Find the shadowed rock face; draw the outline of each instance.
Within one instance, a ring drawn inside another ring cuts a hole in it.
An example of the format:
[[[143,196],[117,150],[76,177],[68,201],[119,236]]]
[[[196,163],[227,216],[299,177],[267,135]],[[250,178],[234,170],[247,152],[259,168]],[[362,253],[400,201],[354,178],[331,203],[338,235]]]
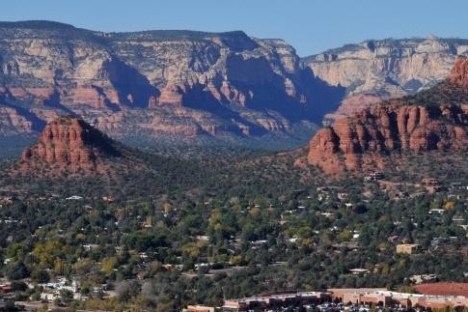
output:
[[[435,150],[453,151],[464,150],[468,149],[468,105],[448,104],[437,106],[429,106],[422,103],[418,105],[407,105],[404,99],[391,101],[387,104],[380,104],[375,107],[355,114],[350,117],[337,120],[333,127],[327,127],[320,130],[310,142],[309,147],[308,162],[319,167],[326,173],[340,173],[346,170],[353,171],[372,168],[384,168],[387,157],[393,154],[403,152],[412,152],[416,153]],[[460,58],[456,63],[449,77],[448,82],[453,88],[458,88],[468,86],[468,61]]]
[[[22,173],[31,173],[37,171],[45,171],[49,174],[72,173],[88,173],[95,172],[102,173],[110,168],[110,162],[116,160],[123,160],[123,156],[120,151],[116,148],[116,144],[111,140],[82,120],[71,116],[65,116],[52,121],[44,129],[39,138],[38,143],[24,151],[19,162],[19,171]]]
[[[59,115],[72,114],[80,116],[94,126],[114,137],[136,136],[152,138],[163,135],[197,136],[203,134],[214,136],[222,135],[249,136],[288,132],[294,124],[321,120],[321,115],[313,105],[318,105],[307,86],[317,81],[315,77],[303,74],[299,58],[292,47],[281,40],[252,39],[242,32],[208,33],[185,31],[152,31],[132,33],[103,33],[74,28],[73,26],[48,22],[21,22],[17,23],[0,23],[0,127],[5,124],[11,133],[33,133]],[[1,127],[0,134],[8,132]],[[324,83],[320,89],[328,89]]]

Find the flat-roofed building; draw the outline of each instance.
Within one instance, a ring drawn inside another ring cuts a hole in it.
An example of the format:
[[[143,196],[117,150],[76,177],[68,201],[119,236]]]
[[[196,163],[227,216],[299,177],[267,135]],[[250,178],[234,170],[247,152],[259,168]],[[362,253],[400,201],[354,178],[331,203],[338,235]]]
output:
[[[416,244],[399,244],[397,245],[396,246],[396,253],[403,254],[414,254],[418,252],[420,248],[420,245]]]
[[[187,308],[183,309],[183,312],[215,312],[215,308],[213,307],[201,305],[188,305]]]

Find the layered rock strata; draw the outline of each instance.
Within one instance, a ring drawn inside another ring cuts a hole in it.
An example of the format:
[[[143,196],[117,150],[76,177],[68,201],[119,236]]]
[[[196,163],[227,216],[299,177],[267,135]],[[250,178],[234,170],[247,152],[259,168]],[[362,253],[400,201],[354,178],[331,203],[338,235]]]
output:
[[[75,28],[69,25],[51,22],[32,21],[0,24],[0,135],[13,131],[20,133],[39,131],[48,120],[46,116],[69,114],[79,115],[88,122],[116,138],[130,136],[153,138],[163,135],[174,135],[189,137],[205,134],[209,136],[255,136],[271,133],[286,133],[296,123],[319,120],[321,116],[315,116],[312,108],[304,105],[309,95],[307,87],[310,76],[304,76],[300,61],[293,48],[281,40],[252,39],[240,31],[221,33],[210,33],[187,31],[150,31],[130,33],[104,33]]]

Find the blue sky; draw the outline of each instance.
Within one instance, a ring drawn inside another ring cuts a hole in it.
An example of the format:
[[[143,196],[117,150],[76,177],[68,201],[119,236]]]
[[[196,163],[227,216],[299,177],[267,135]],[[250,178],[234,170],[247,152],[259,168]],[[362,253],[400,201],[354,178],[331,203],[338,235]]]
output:
[[[0,11],[0,20],[7,21],[38,19],[53,20],[72,24],[78,27],[104,31],[128,31],[158,29],[186,29],[219,32],[217,31],[243,30],[249,35],[262,38],[282,38],[295,47],[299,55],[304,56],[316,53],[348,43],[354,43],[369,39],[413,37],[426,37],[432,34],[442,37],[453,37],[468,38],[468,0],[285,0],[134,0],[130,1],[114,0],[5,0]]]

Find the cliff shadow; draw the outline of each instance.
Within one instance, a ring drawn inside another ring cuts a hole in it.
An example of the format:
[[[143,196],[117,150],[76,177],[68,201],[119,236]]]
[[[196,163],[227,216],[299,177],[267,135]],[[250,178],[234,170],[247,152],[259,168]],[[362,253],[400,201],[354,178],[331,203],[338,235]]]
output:
[[[240,113],[230,109],[230,108],[223,105],[223,100],[220,101],[204,88],[207,86],[200,84],[196,84],[185,94],[183,100],[184,106],[205,111],[224,119],[247,125],[250,128],[251,134],[258,135],[262,135],[268,133],[265,129],[255,124],[248,121],[244,118],[240,116]],[[239,135],[243,135],[241,129],[236,126],[232,126],[225,129]]]
[[[296,74],[285,77],[280,75],[273,70],[268,60],[261,58],[245,60],[239,57],[230,57],[227,61],[227,75],[233,86],[245,95],[253,94],[246,101],[245,106],[251,109],[259,111],[274,111],[279,113],[291,122],[297,122],[303,120],[311,121],[320,125],[325,114],[336,110],[346,95],[346,88],[339,86],[332,86],[316,77],[310,68],[305,68],[301,70]],[[289,78],[293,84],[294,90],[288,90],[288,86],[284,84],[286,78]],[[291,92],[295,92],[292,96]]]
[[[122,61],[114,57],[112,60],[108,61],[104,64],[104,69],[108,72],[110,82],[116,90],[120,103],[130,107],[135,107],[144,108],[148,107],[150,98],[153,97],[157,98],[160,94],[160,91],[150,83],[148,79],[134,68]]]
[[[305,105],[305,110],[307,110],[310,115],[312,121],[321,124],[325,115],[336,111],[346,96],[346,88],[341,86],[333,86],[315,76],[311,68],[305,67],[301,73],[301,78],[306,95],[307,101]]]
[[[264,57],[254,58],[245,60],[239,56],[233,56],[228,58],[226,62],[227,76],[232,86],[245,96],[245,107],[249,109],[267,113],[271,111],[277,112],[293,123],[302,120],[310,120],[310,116],[304,111],[304,107],[300,101],[300,90],[298,90],[299,96],[290,96],[285,85],[285,78],[274,71],[269,61]],[[295,77],[289,77],[296,84]]]
[[[44,128],[46,125],[46,121],[40,118],[35,114],[28,109],[19,105],[15,105],[14,101],[7,99],[2,95],[0,95],[0,106],[5,106],[14,109],[18,115],[20,115],[27,119],[31,124],[31,129],[36,132],[41,132]]]
[[[60,94],[56,89],[50,96],[50,97],[44,100],[43,103],[45,106],[53,108],[60,110],[64,114],[76,116],[76,114],[71,110],[65,106],[61,103]]]

